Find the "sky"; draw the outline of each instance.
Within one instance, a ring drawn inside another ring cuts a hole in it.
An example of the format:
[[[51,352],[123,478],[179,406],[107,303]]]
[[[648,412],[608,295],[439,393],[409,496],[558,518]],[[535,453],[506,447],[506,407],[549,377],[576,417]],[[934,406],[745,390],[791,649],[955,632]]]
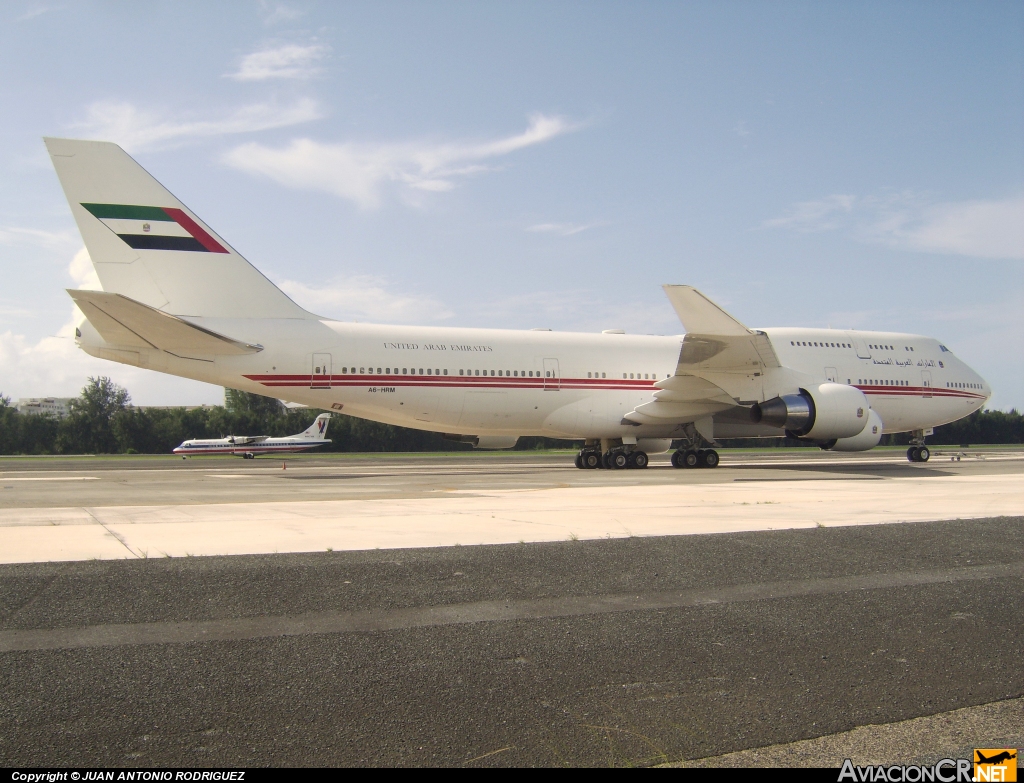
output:
[[[90,375],[107,375],[128,389],[137,405],[221,403],[223,389],[88,357],[72,343],[75,311],[64,289],[95,285],[94,274],[40,137],[47,135],[115,141],[298,303],[324,316],[366,322],[672,334],[683,331],[660,287],[663,283],[693,284],[746,324],[893,330],[935,336],[984,376],[994,389],[991,408],[1024,410],[1024,4],[1017,2],[621,2],[617,3],[45,2],[10,0],[0,9],[0,392],[10,397],[75,396]]]

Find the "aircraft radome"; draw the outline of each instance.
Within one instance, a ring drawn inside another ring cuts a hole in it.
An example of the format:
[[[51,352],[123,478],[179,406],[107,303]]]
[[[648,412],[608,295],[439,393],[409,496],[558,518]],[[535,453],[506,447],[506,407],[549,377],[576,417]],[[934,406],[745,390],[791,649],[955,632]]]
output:
[[[860,451],[875,447],[884,433],[912,432],[909,460],[925,462],[930,454],[923,441],[933,427],[962,418],[980,408],[992,393],[986,381],[935,339],[914,334],[799,328],[749,329],[691,286],[669,285],[663,287],[685,330],[684,336],[658,336],[377,325],[342,322],[317,316],[294,303],[115,144],[50,138],[45,142],[104,291],[68,291],[86,317],[76,335],[79,346],[93,356],[390,424],[440,432],[480,448],[510,448],[524,434],[582,440],[577,467],[644,468],[649,454],[669,451],[672,441],[682,444],[671,458],[676,467],[717,466],[716,438],[795,436],[836,451]]]

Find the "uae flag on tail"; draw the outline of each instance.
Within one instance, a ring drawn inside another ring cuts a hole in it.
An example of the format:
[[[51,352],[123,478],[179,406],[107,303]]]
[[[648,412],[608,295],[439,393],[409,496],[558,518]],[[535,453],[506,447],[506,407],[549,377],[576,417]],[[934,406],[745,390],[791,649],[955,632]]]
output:
[[[230,252],[218,242],[181,209],[159,207],[107,204],[84,203],[81,205],[131,247],[136,249],[226,253]]]

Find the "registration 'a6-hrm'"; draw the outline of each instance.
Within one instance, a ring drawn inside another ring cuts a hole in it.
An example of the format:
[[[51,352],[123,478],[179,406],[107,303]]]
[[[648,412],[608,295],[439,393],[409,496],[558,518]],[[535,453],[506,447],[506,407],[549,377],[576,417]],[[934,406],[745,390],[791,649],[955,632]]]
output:
[[[911,461],[928,460],[924,439],[935,426],[962,418],[980,408],[992,393],[986,382],[935,339],[913,334],[798,328],[748,328],[691,286],[664,286],[686,334],[669,336],[397,326],[342,322],[312,314],[292,301],[114,143],[47,138],[49,152],[104,291],[69,290],[85,317],[76,336],[81,349],[97,357],[386,423],[439,432],[481,448],[509,448],[524,434],[582,440],[576,463],[581,468],[644,468],[651,453],[664,453],[677,443],[671,462],[678,467],[716,467],[716,438],[794,436],[833,450],[858,451],[874,448],[884,433],[912,432]]]

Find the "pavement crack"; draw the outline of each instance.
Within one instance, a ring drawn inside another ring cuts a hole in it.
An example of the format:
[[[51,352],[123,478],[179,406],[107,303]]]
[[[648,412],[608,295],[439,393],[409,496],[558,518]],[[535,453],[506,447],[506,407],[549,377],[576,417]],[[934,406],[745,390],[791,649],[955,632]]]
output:
[[[124,538],[109,527],[100,519],[96,516],[90,508],[82,507],[82,509],[95,523],[101,527],[110,535],[114,538],[131,554],[138,559],[146,559],[142,554],[133,550],[127,543]]]

